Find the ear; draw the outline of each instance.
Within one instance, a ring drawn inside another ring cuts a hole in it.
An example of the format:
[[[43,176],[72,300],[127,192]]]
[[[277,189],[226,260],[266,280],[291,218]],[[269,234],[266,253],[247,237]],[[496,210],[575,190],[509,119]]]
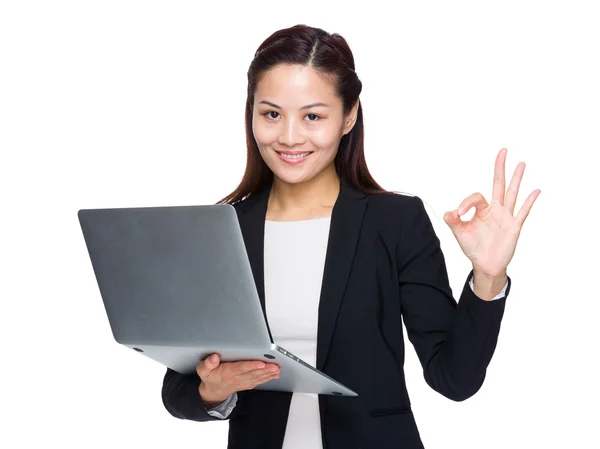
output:
[[[360,100],[358,98],[348,114],[346,115],[344,123],[343,134],[344,135],[348,134],[352,129],[356,121],[358,112],[359,104]]]

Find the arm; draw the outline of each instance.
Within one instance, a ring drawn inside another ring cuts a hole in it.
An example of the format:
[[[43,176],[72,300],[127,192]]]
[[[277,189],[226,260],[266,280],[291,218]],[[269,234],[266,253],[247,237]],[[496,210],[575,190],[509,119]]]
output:
[[[490,301],[486,301],[476,296],[470,285],[474,271],[469,273],[458,302],[454,299],[449,283],[445,260],[437,237],[420,198],[415,197],[405,213],[397,246],[398,276],[402,313],[408,336],[416,351],[424,371],[424,378],[431,388],[448,398],[457,401],[465,400],[477,392],[483,383],[487,367],[490,362],[496,346],[507,295],[510,290],[511,280],[508,276],[504,297]]]
[[[237,403],[237,394],[235,393],[222,403],[215,407],[207,409],[199,392],[199,388],[201,381],[197,374],[183,375],[169,368],[168,367],[163,380],[162,393],[162,401],[167,411],[173,416],[177,418],[198,421],[208,421],[226,419],[230,418],[233,411]]]

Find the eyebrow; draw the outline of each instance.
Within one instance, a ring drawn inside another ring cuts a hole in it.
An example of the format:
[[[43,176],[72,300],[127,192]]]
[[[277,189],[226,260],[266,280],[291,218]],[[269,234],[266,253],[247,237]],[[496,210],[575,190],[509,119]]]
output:
[[[302,107],[299,109],[310,109],[310,108],[322,106],[323,107],[329,107],[327,104],[319,102],[315,103],[313,103]],[[282,109],[281,107],[271,102],[264,100],[259,102],[259,104],[266,104],[278,109]]]

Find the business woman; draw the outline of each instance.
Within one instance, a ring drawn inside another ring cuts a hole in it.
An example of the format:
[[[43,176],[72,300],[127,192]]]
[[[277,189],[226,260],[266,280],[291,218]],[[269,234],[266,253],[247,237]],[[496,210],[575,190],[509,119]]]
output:
[[[278,449],[423,448],[406,387],[403,369],[405,347],[402,320],[423,367],[425,380],[436,391],[454,401],[466,400],[479,390],[494,352],[511,280],[506,273],[524,222],[540,190],[531,193],[516,216],[514,208],[525,165],[519,164],[505,193],[505,149],[499,151],[496,161],[491,202],[477,192],[464,199],[457,210],[445,213],[444,218],[473,267],[466,279],[458,303],[453,297],[439,240],[419,197],[384,191],[372,178],[365,164],[360,80],[355,72],[352,53],[342,36],[300,25],[273,33],[258,49],[248,71],[248,94],[246,106],[247,168],[237,190],[219,202],[232,204],[237,212],[259,295],[272,340],[358,393],[358,398],[258,390],[253,388],[280,376],[277,365],[255,361],[221,363],[217,354],[201,361],[194,375],[183,375],[167,368],[161,394],[166,409],[176,418],[199,421],[229,419],[228,449]],[[459,216],[475,206],[475,216],[466,223]]]

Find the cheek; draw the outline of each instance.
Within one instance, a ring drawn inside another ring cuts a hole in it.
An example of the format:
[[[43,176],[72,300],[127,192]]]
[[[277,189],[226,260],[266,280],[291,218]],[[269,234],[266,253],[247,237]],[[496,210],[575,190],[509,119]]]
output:
[[[311,134],[311,140],[314,146],[320,149],[325,150],[334,150],[336,149],[340,139],[340,136],[337,129],[332,129],[332,127],[324,127],[317,130]]]
[[[277,135],[275,127],[263,126],[265,125],[255,122],[253,128],[254,137],[259,145],[267,145],[273,142],[277,139]]]

